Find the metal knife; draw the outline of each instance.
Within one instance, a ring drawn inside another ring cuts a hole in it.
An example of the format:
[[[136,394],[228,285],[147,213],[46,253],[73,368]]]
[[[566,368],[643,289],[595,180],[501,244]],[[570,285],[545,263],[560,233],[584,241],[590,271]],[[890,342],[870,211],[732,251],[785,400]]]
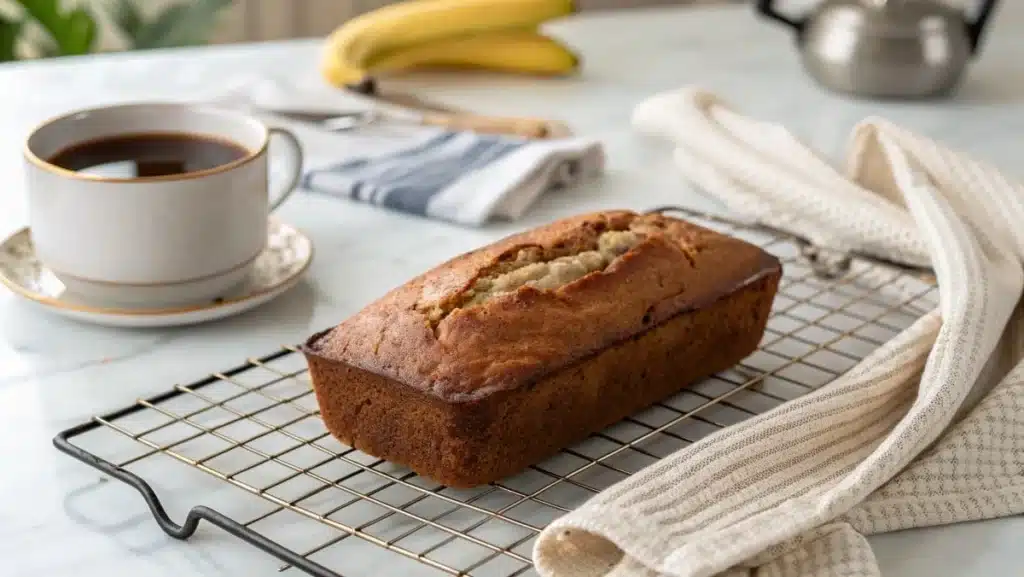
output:
[[[350,89],[352,94],[366,100],[369,108],[362,110],[318,110],[262,109],[263,111],[296,121],[315,124],[323,130],[338,131],[350,130],[372,123],[382,122],[405,123],[484,133],[514,135],[527,138],[544,139],[569,135],[568,127],[556,121],[536,118],[481,115],[444,108],[426,102],[414,96],[390,94],[384,97],[377,89],[370,94]]]
[[[424,124],[478,132],[514,134],[531,138],[551,138],[568,136],[571,132],[567,124],[551,119],[482,115],[437,104],[410,93],[384,89],[378,79],[371,77],[362,83],[346,87],[348,93],[387,107],[397,107],[403,110],[420,112]]]

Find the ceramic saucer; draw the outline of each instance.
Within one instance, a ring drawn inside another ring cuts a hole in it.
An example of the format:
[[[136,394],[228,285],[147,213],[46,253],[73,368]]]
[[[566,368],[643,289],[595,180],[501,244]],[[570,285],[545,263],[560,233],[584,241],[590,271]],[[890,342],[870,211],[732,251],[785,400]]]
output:
[[[69,291],[36,257],[29,229],[25,227],[0,243],[0,281],[18,295],[46,310],[72,319],[102,325],[124,327],[162,327],[188,325],[219,319],[249,310],[269,301],[285,292],[296,284],[312,261],[313,251],[312,241],[300,231],[292,226],[271,220],[268,227],[268,246],[256,260],[246,280],[221,298],[214,301],[170,308],[148,308],[144,307],[116,308],[91,304]]]

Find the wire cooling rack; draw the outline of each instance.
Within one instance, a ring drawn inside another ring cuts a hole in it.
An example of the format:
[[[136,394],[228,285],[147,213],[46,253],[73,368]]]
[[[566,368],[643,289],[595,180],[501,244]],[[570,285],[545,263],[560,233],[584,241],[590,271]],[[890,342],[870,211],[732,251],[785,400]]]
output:
[[[715,431],[775,407],[826,384],[937,305],[937,290],[928,274],[854,257],[826,255],[799,238],[774,230],[672,207],[665,207],[697,223],[758,244],[784,261],[784,275],[760,348],[735,367],[692,386],[512,478],[471,490],[450,489],[339,443],[326,432],[319,415],[302,355],[290,346],[232,368],[83,423],[56,436],[56,448],[141,492],[159,527],[177,539],[191,538],[202,519],[280,559],[285,565],[317,576],[396,575],[470,575],[477,577],[536,575],[531,564],[532,545],[542,527],[612,484]],[[180,526],[167,515],[155,488],[173,467],[198,469],[236,491],[194,492],[195,505]],[[158,475],[149,464],[157,459],[176,463]]]

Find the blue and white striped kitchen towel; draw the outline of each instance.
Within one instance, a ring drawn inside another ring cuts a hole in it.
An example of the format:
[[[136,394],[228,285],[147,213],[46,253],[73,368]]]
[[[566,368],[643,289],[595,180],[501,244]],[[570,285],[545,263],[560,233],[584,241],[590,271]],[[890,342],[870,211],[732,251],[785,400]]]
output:
[[[367,202],[390,209],[477,227],[495,218],[514,220],[518,218],[545,192],[569,186],[602,173],[604,168],[604,147],[596,140],[580,138],[531,140],[508,136],[465,132],[442,131],[426,140],[404,149],[384,155],[358,158],[309,169],[304,176],[303,187],[309,191]]]

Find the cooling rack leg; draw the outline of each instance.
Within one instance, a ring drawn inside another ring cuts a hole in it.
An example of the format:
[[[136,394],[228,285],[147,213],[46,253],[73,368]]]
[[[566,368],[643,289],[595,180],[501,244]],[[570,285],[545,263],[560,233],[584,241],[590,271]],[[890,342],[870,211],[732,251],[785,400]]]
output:
[[[165,533],[176,539],[186,540],[194,534],[201,520],[205,520],[234,536],[279,559],[298,569],[316,577],[342,577],[341,575],[305,558],[224,515],[205,506],[196,506],[189,511],[183,524],[179,525],[170,519],[158,497],[150,485],[140,477],[103,459],[84,451],[70,442],[71,438],[95,428],[95,423],[90,422],[58,434],[53,441],[54,446],[62,452],[136,489],[144,498],[156,522]]]

